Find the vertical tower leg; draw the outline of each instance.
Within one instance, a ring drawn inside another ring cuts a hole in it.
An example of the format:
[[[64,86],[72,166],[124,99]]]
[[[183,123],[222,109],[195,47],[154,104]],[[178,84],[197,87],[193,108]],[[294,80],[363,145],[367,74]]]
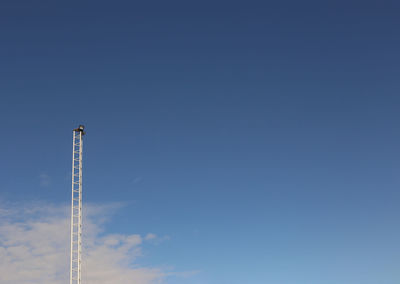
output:
[[[83,126],[73,130],[73,149],[72,172],[72,193],[71,216],[71,236],[70,238],[71,242],[70,247],[71,251],[70,260],[70,284],[81,284],[81,253],[82,239],[81,241],[82,233],[82,155],[83,143],[82,136],[84,133]]]

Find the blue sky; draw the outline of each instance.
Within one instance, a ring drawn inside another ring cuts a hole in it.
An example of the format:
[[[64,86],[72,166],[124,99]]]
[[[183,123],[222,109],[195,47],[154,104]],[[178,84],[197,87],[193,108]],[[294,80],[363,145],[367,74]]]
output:
[[[37,202],[51,206],[65,206],[69,204],[72,130],[82,122],[87,128],[84,149],[84,201],[91,204],[121,204],[102,233],[145,236],[150,232],[158,236],[158,242],[143,245],[143,255],[134,261],[137,266],[158,268],[176,272],[199,272],[188,277],[166,276],[164,283],[213,284],[238,283],[261,284],[393,284],[399,282],[400,157],[399,102],[400,24],[397,1],[285,1],[280,4],[265,2],[154,1],[142,4],[131,1],[40,2],[21,1],[3,1],[0,5],[0,118],[3,123],[0,200],[8,207]]]

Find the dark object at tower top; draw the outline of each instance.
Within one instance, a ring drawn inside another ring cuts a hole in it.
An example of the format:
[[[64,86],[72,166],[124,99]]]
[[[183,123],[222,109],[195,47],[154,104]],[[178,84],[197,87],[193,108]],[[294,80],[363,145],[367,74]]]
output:
[[[85,136],[84,126],[85,125],[78,125],[80,126],[72,131],[81,132],[83,136],[84,134]]]

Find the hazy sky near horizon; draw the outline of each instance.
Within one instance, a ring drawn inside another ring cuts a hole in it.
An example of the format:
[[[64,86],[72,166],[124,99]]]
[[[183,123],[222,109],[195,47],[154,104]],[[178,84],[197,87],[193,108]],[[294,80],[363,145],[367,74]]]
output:
[[[27,214],[9,214],[24,207],[64,208],[70,201],[72,129],[83,122],[87,129],[84,144],[84,202],[98,207],[120,204],[106,223],[91,223],[98,233],[92,236],[94,252],[115,237],[122,245],[133,238],[137,242],[125,252],[110,244],[107,252],[125,261],[113,263],[114,271],[124,271],[126,277],[138,277],[134,269],[146,272],[143,283],[194,284],[392,284],[400,282],[400,206],[400,133],[399,128],[400,5],[398,1],[288,1],[278,3],[267,1],[0,1],[0,118],[2,122],[0,177],[0,234],[10,237],[0,242],[0,251],[12,262],[12,234],[37,236],[48,230],[55,239],[65,216],[48,221],[45,211],[33,221]],[[34,240],[23,238],[18,246],[29,247]]]

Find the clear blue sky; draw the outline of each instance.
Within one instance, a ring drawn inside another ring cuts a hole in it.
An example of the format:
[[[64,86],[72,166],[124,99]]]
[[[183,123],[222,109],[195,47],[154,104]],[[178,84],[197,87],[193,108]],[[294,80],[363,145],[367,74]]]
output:
[[[70,197],[71,130],[82,122],[87,128],[84,159],[84,201],[94,203],[123,202],[127,204],[115,217],[108,227],[109,232],[168,235],[170,240],[146,250],[145,265],[170,265],[181,271],[200,270],[199,274],[181,281],[188,284],[392,284],[400,283],[400,178],[400,88],[399,77],[400,55],[400,6],[398,1],[285,1],[279,4],[245,1],[123,1],[2,1],[0,5],[0,116],[2,127],[0,176],[1,180],[0,199],[11,201],[37,200],[67,205]],[[41,184],[40,175],[46,175],[50,181]]]

